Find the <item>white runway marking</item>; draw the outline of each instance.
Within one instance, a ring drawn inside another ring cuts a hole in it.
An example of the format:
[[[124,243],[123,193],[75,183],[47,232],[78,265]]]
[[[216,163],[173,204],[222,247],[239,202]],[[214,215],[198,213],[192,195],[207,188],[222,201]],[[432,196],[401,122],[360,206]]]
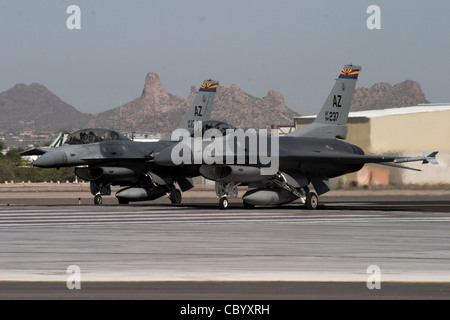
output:
[[[56,226],[61,227],[66,226],[85,225],[138,224],[155,224],[180,223],[203,224],[244,223],[284,223],[307,224],[343,223],[365,223],[388,222],[450,222],[450,217],[406,217],[390,216],[372,213],[363,215],[353,214],[326,214],[296,213],[289,210],[276,212],[258,212],[240,211],[209,212],[197,213],[193,211],[181,211],[184,207],[175,207],[168,209],[164,207],[155,207],[151,210],[135,211],[114,211],[110,212],[89,210],[83,211],[73,209],[29,210],[0,210],[0,228],[39,226]]]
[[[0,209],[0,280],[46,280],[65,279],[67,266],[74,264],[81,266],[83,279],[102,280],[270,280],[320,281],[329,280],[367,281],[366,267],[374,264],[380,266],[385,280],[400,281],[448,281],[450,214],[446,211],[441,213],[405,211],[347,210],[328,210],[308,211],[293,207],[246,210],[238,208],[223,210],[212,208],[155,205],[151,206],[91,206],[49,207],[9,207]]]

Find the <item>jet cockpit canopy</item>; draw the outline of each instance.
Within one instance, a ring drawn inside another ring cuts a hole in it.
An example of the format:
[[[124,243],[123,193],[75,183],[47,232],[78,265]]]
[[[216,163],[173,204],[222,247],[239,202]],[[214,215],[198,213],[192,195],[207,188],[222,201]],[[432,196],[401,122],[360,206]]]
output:
[[[208,121],[203,121],[202,124],[202,137],[206,131],[210,129],[215,129],[219,130],[222,134],[224,136],[226,135],[226,131],[227,129],[231,129],[235,130],[237,128],[233,126],[226,122],[220,121],[210,120]],[[191,133],[191,137],[194,137],[194,130],[192,130]]]
[[[123,135],[115,131],[107,129],[97,128],[90,128],[88,129],[82,129],[75,132],[69,135],[65,143],[69,145],[83,144],[87,144],[99,142],[118,140],[130,140]]]

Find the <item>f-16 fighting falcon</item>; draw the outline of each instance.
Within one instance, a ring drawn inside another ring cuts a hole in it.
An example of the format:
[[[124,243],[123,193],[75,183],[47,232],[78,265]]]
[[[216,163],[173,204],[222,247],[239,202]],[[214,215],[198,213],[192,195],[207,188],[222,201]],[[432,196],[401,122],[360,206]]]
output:
[[[155,155],[154,161],[160,165],[173,166],[180,164],[179,154],[183,153],[185,164],[201,163],[199,170],[201,175],[216,182],[216,193],[219,198],[219,206],[224,209],[228,207],[228,197],[237,197],[237,185],[247,186],[251,189],[243,195],[244,207],[249,208],[259,205],[277,205],[286,204],[298,199],[310,209],[317,209],[319,202],[319,196],[330,191],[329,179],[360,170],[367,162],[409,169],[398,164],[413,161],[436,164],[436,152],[416,157],[403,157],[383,155],[366,155],[361,148],[343,141],[347,135],[347,120],[357,80],[361,66],[345,65],[314,122],[285,136],[264,136],[255,132],[246,132],[243,139],[237,138],[237,144],[232,141],[236,139],[235,131],[231,130],[226,134],[232,138],[220,137],[223,144],[231,143],[220,151],[217,134],[213,134],[214,138],[213,148],[204,141],[200,148],[203,152],[203,159],[194,158],[199,153],[195,146],[195,139],[190,138],[194,145],[192,157],[186,157],[186,148],[180,153],[181,147],[171,146]],[[275,170],[268,170],[268,159],[277,164]],[[250,142],[253,138],[253,146],[245,145],[245,140]],[[183,141],[184,146],[193,145],[188,141]],[[310,189],[311,184],[315,191]],[[244,145],[239,149],[239,144]]]
[[[134,201],[153,200],[167,194],[172,203],[180,203],[182,198],[181,191],[175,187],[176,182],[182,191],[190,190],[193,186],[192,178],[199,175],[198,166],[188,166],[172,168],[157,165],[152,160],[155,153],[176,143],[167,139],[163,139],[157,142],[140,142],[132,141],[116,131],[105,129],[94,128],[79,130],[68,136],[66,141],[61,147],[44,149],[40,148],[24,151],[21,155],[42,155],[31,164],[36,167],[49,168],[54,168],[76,166],[75,172],[78,177],[84,180],[90,181],[90,190],[94,197],[94,204],[102,204],[102,195],[111,195],[111,185],[126,186],[115,194],[120,204],[125,204]],[[194,121],[201,121],[210,127],[227,125],[221,122],[209,120],[212,109],[218,81],[210,80],[204,80],[195,98],[181,121],[179,127],[191,131],[194,127]]]

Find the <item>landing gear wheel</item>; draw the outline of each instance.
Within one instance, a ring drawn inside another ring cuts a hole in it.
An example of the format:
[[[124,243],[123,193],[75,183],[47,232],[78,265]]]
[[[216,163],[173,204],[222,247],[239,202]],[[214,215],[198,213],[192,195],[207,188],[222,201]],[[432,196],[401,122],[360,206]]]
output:
[[[182,199],[182,195],[180,190],[176,189],[172,189],[174,190],[171,190],[169,198],[171,202],[172,203],[177,204],[181,203]]]
[[[121,204],[125,205],[129,204],[129,201],[127,199],[119,198],[118,199],[118,203]]]
[[[312,192],[308,192],[306,196],[305,204],[308,209],[312,209],[313,210],[317,209],[319,203],[319,199],[316,193]]]
[[[245,209],[254,209],[255,205],[247,203],[246,201],[243,201],[243,205]]]
[[[227,197],[221,197],[219,201],[219,205],[220,209],[227,209],[229,204]]]
[[[95,195],[94,200],[94,204],[97,205],[101,205],[102,203],[102,196],[100,194],[96,194],[98,195]]]

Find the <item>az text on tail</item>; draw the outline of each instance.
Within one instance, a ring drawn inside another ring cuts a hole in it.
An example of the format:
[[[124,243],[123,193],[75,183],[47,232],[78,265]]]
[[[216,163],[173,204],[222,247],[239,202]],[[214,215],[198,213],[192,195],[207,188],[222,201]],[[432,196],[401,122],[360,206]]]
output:
[[[323,106],[316,118],[314,122],[291,133],[290,136],[334,139],[346,139],[347,131],[347,121],[353,96],[355,89],[356,83],[361,67],[359,66],[345,65],[341,71],[339,77],[336,81]]]

